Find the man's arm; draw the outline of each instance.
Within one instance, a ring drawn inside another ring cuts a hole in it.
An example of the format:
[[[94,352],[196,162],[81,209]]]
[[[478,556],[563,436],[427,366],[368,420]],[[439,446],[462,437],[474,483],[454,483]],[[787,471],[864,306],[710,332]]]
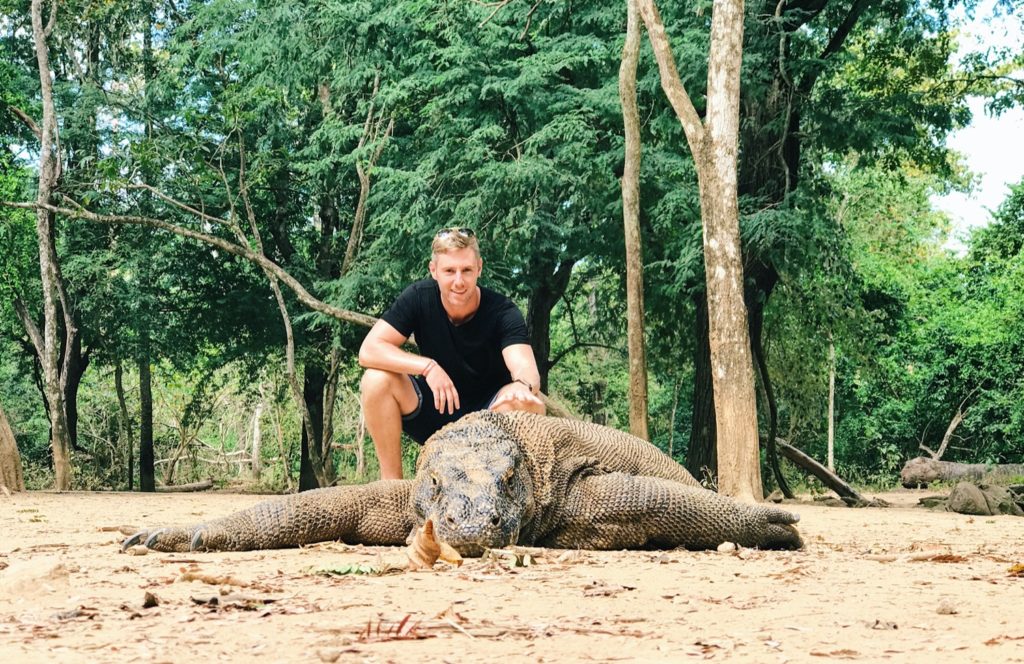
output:
[[[509,410],[525,410],[542,414],[545,410],[544,403],[538,397],[540,382],[539,372],[531,346],[527,344],[512,344],[502,349],[502,356],[514,382],[502,388],[490,406],[491,410],[501,412]]]
[[[438,412],[453,412],[460,407],[460,397],[454,384],[444,369],[432,359],[402,350],[401,346],[408,338],[382,319],[377,322],[364,339],[359,352],[359,363],[363,368],[389,371],[395,373],[424,376],[434,396],[434,406]]]
[[[401,346],[407,341],[408,337],[404,336],[390,324],[380,318],[375,324],[365,338],[360,347],[358,358],[359,364],[364,368],[370,368],[412,375],[420,375],[427,367],[431,360],[422,356],[402,350]]]
[[[502,349],[502,355],[512,377],[513,382],[517,382],[530,390],[533,395],[538,394],[540,387],[540,376],[533,351],[531,346],[527,344],[512,344]]]

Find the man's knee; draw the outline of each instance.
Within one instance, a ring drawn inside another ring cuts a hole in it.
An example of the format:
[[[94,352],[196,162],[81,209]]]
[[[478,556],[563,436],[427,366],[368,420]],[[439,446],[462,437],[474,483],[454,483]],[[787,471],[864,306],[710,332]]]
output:
[[[370,368],[365,370],[361,379],[360,388],[361,397],[364,402],[368,399],[376,399],[395,392],[397,379],[399,378],[398,374],[382,370]]]
[[[417,393],[407,375],[373,368],[366,370],[361,378],[360,389],[360,398],[364,413],[370,411],[377,412],[383,404],[397,403],[400,413],[406,414],[416,409],[419,399]]]

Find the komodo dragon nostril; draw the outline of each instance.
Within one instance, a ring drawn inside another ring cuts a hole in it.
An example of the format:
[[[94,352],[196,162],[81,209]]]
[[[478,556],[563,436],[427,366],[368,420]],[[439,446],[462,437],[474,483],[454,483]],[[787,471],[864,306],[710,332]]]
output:
[[[496,515],[493,515],[490,520],[490,522],[493,526],[497,526],[499,525],[501,521],[500,516]]]

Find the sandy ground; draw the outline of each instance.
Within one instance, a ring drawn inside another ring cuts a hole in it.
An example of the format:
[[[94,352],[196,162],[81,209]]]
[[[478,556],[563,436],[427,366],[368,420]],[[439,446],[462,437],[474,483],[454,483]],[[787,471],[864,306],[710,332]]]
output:
[[[120,552],[118,526],[182,524],[224,514],[262,499],[258,496],[216,493],[192,494],[55,493],[33,492],[0,497],[0,662],[180,662],[185,661],[336,662],[646,662],[710,660],[734,662],[819,662],[831,659],[904,662],[1024,662],[1024,579],[1012,570],[1024,562],[1024,518],[973,517],[916,508],[919,492],[883,494],[894,506],[887,509],[850,509],[806,502],[789,506],[800,513],[806,548],[798,552],[585,552],[528,549],[498,560],[469,560],[459,569],[440,563],[434,571],[373,575],[323,573],[403,564],[404,550],[327,544],[304,549],[260,552],[131,555]]]

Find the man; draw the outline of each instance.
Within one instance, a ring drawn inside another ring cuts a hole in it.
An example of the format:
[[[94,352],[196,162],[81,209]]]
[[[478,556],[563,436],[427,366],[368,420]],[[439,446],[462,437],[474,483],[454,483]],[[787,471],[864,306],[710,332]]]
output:
[[[429,270],[431,277],[408,286],[374,326],[360,347],[359,362],[366,369],[361,382],[361,400],[367,429],[373,439],[383,479],[401,479],[401,434],[403,430],[422,445],[439,428],[467,413],[487,408],[497,411],[523,410],[544,414],[544,404],[538,397],[540,377],[521,312],[506,296],[476,284],[483,268],[477,238],[470,228],[439,230],[433,241]],[[421,354],[409,353],[400,347],[413,334]]]

